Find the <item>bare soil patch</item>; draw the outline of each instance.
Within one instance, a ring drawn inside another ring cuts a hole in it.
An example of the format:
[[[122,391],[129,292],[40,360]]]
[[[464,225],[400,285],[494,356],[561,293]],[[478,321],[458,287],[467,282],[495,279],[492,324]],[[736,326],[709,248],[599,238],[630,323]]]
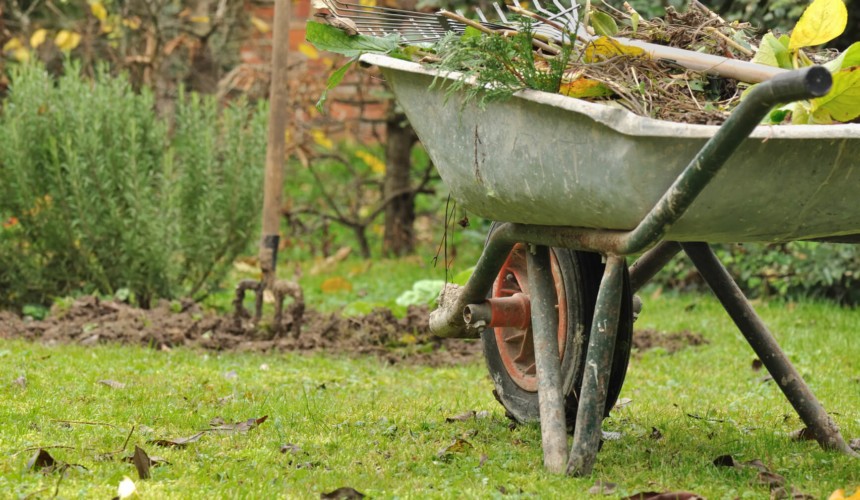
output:
[[[147,346],[165,351],[180,346],[220,351],[271,352],[294,351],[311,353],[322,352],[344,355],[374,355],[392,363],[405,363],[437,366],[467,363],[482,357],[479,340],[441,339],[432,335],[428,327],[428,307],[410,307],[406,318],[398,319],[388,310],[380,309],[364,316],[350,317],[310,310],[305,311],[300,335],[295,336],[290,332],[275,336],[265,328],[256,328],[247,321],[237,324],[231,316],[204,311],[194,302],[175,303],[161,302],[155,308],[144,310],[121,302],[100,300],[96,297],[89,296],[78,299],[66,309],[54,308],[45,320],[26,320],[11,312],[0,310],[0,338],[21,338],[48,344],[74,343],[84,345],[115,343]],[[701,334],[689,332],[666,333],[648,329],[636,331],[633,340],[635,348],[640,351],[660,347],[671,353],[690,345],[701,345],[707,343]],[[292,319],[286,318],[287,328]]]

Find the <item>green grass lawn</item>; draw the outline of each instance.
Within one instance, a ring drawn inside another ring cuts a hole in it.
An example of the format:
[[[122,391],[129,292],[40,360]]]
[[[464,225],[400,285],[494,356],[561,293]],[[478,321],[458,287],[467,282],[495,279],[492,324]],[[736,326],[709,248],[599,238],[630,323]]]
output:
[[[387,365],[377,359],[298,354],[258,355],[177,350],[166,352],[124,346],[45,346],[17,341],[0,342],[0,498],[111,498],[124,475],[134,479],[140,498],[319,498],[320,494],[347,485],[373,498],[459,498],[463,497],[598,498],[587,493],[597,479],[618,484],[613,497],[644,491],[693,491],[710,498],[769,498],[768,487],[756,484],[756,470],[715,467],[712,460],[727,453],[739,461],[759,460],[798,490],[822,499],[840,487],[850,492],[860,485],[860,460],[820,450],[814,442],[791,441],[786,434],[803,427],[773,382],[761,382],[766,373],[751,369],[754,356],[714,300],[703,296],[663,296],[653,301],[645,296],[645,309],[636,327],[702,332],[710,344],[684,349],[671,355],[659,349],[633,356],[622,397],[633,400],[604,423],[604,430],[620,432],[620,439],[605,442],[592,477],[575,479],[543,472],[538,426],[511,427],[492,395],[490,382],[482,364],[445,368]],[[758,306],[789,355],[849,439],[860,436],[859,312],[815,303],[771,304]],[[265,416],[269,419],[247,432],[210,432],[183,448],[160,447],[149,441],[193,436],[217,416],[230,423]],[[37,447],[44,447],[57,460],[86,467],[69,469],[66,475],[27,471],[27,463]],[[151,480],[139,480],[134,466],[119,459],[131,455],[135,444],[170,463],[153,468]],[[469,411],[488,412],[487,417],[447,423],[446,419]],[[461,450],[439,456],[457,437],[470,443]],[[116,389],[98,382],[108,379],[126,384]],[[124,452],[105,456],[122,448],[134,428]],[[12,382],[24,375],[27,387]]]

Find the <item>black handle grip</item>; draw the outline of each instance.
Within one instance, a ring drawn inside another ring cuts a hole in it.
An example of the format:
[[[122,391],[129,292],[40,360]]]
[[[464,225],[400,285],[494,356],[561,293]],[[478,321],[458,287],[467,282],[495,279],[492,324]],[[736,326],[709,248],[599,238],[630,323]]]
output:
[[[799,100],[820,97],[828,93],[832,85],[832,74],[822,66],[812,66],[776,75],[766,82],[759,85],[763,94],[763,102],[771,106],[781,103],[786,103]]]

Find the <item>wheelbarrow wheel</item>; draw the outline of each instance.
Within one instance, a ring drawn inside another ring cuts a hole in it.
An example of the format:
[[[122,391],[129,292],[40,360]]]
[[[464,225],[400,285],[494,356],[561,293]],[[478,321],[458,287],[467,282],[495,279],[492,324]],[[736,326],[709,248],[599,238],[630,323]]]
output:
[[[585,359],[598,290],[604,267],[600,254],[560,248],[551,248],[551,271],[556,290],[559,315],[558,337],[567,429],[571,434],[575,424],[578,404],[578,392],[582,382]],[[539,417],[536,370],[531,328],[498,327],[485,329],[482,335],[483,348],[489,372],[494,383],[494,395],[505,408],[509,417],[519,422],[537,422]],[[630,354],[633,327],[632,294],[626,268],[625,269],[619,325],[605,408],[606,416],[616,401],[624,381]],[[526,264],[526,246],[521,244],[514,247],[500,271],[491,291],[491,297],[506,297],[519,293],[528,294],[528,270]],[[494,223],[489,233],[496,228]]]

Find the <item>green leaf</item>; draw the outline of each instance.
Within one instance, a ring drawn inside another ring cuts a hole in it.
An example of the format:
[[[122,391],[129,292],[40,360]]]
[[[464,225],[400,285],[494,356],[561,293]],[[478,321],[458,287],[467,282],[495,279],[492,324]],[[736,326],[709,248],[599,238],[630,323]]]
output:
[[[751,62],[788,69],[792,68],[789,50],[771,33],[766,33],[762,39],[758,50]]]
[[[634,36],[637,33],[640,20],[640,15],[638,12],[634,11],[632,12],[630,20]]]
[[[833,73],[856,66],[860,65],[860,42],[855,42],[844,51],[836,58],[824,64],[823,66]]]
[[[328,79],[326,87],[316,104],[316,108],[322,113],[322,108],[327,98],[327,92],[339,85],[345,76],[349,68],[359,58],[355,56],[346,63],[331,74]]]
[[[599,36],[613,36],[617,34],[619,30],[615,21],[612,17],[605,13],[596,10],[591,12],[591,25],[595,32]]]
[[[476,28],[471,26],[467,26],[462,36],[460,37],[461,41],[464,41],[476,38],[480,38],[483,34],[480,30]]]
[[[847,24],[847,10],[842,0],[814,0],[806,9],[801,16],[790,37],[789,49],[794,50],[804,47],[820,45],[829,41],[842,34]]]
[[[860,116],[860,65],[855,67],[839,71],[833,75],[833,85],[830,92],[825,96],[812,100],[812,109],[813,115],[819,110],[826,110],[833,119],[842,122],[848,122]]]
[[[395,51],[399,48],[399,35],[393,34],[383,37],[373,37],[362,35],[350,36],[338,29],[328,25],[309,21],[306,26],[306,39],[318,49],[340,54],[353,58],[365,53],[388,54]]]

